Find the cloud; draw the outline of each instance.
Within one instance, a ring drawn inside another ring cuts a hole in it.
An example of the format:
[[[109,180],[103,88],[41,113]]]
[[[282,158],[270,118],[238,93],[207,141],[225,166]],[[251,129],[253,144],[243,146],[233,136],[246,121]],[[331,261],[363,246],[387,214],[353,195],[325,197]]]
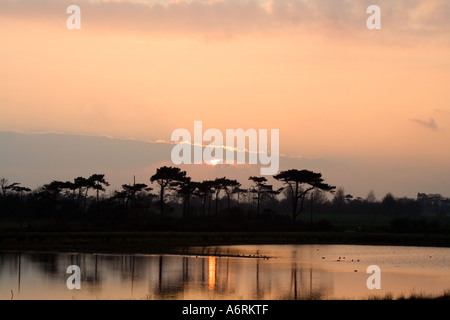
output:
[[[154,174],[156,168],[164,165],[171,166],[170,155],[173,145],[169,143],[160,143],[115,139],[103,137],[56,134],[26,134],[0,131],[0,178],[5,177],[26,187],[35,188],[53,180],[70,181],[79,176],[88,176],[94,173],[106,174],[107,179],[111,184],[111,189],[118,188],[124,183],[132,183],[134,175],[138,182],[150,184],[149,178]],[[378,195],[390,192],[414,197],[419,192],[439,192],[445,194],[448,190],[448,177],[441,173],[450,171],[448,161],[439,162],[432,165],[417,158],[408,161],[387,157],[380,163],[380,159],[370,159],[363,161],[354,157],[334,158],[296,158],[287,156],[280,156],[280,170],[295,169],[306,169],[322,173],[329,184],[345,186],[347,192],[357,196],[365,196],[370,189],[374,189]],[[259,165],[242,165],[238,166],[222,165],[211,166],[203,165],[184,165],[180,167],[188,172],[189,176],[198,181],[226,176],[240,181],[244,187],[248,185],[248,177],[259,175]]]
[[[181,0],[164,1],[160,0],[117,0],[113,1],[99,0],[44,0],[40,1],[20,0],[1,0],[0,5],[0,16],[32,19],[58,19],[64,22],[67,17],[65,10],[71,4],[79,5],[82,12],[82,28],[86,30],[99,28],[154,32],[171,32],[219,34],[241,34],[255,31],[260,32],[283,30],[293,28],[299,32],[333,33],[340,31],[353,37],[355,32],[361,33],[367,36],[366,21],[367,17],[366,8],[374,2],[370,0],[353,1],[341,0]],[[381,7],[383,39],[389,32],[398,35],[397,40],[402,39],[406,36],[426,38],[446,37],[450,28],[450,2],[446,0],[402,0],[398,1],[378,0],[377,5]]]
[[[437,108],[433,110],[436,114],[450,115],[450,110],[446,109],[441,109]]]
[[[431,130],[436,131],[438,130],[438,127],[434,119],[432,118],[431,118],[427,121],[426,121],[418,119],[411,119],[411,121],[426,128]]]

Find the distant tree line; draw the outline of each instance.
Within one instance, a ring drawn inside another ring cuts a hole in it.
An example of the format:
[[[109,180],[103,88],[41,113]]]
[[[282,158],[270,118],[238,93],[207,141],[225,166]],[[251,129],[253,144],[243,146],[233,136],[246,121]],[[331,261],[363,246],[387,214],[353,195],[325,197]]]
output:
[[[5,178],[0,179],[0,219],[7,221],[18,221],[20,228],[29,228],[27,221],[33,220],[35,224],[48,219],[56,220],[55,228],[64,229],[64,222],[78,221],[82,224],[90,224],[91,228],[114,225],[119,229],[133,228],[139,226],[158,229],[163,227],[168,223],[193,226],[197,225],[228,224],[237,227],[243,222],[268,226],[279,225],[287,229],[306,222],[313,224],[315,214],[385,215],[415,217],[423,214],[438,215],[446,215],[450,213],[450,199],[437,195],[428,195],[420,192],[416,199],[394,197],[390,192],[378,201],[372,191],[364,199],[347,194],[342,187],[337,188],[324,182],[322,174],[307,170],[288,169],[272,177],[283,185],[276,189],[265,177],[249,176],[250,188],[244,188],[237,180],[221,177],[213,180],[195,181],[179,168],[163,166],[157,169],[155,174],[149,178],[149,183],[139,183],[123,184],[119,190],[111,191],[108,196],[105,189],[110,185],[103,174],[94,174],[89,177],[78,177],[71,181],[53,181],[34,190],[22,186],[16,182],[11,183]]]

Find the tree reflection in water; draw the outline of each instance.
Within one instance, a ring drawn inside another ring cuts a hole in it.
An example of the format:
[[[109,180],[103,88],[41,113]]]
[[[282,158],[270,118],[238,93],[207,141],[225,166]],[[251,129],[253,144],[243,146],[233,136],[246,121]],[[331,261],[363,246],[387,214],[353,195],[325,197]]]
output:
[[[284,260],[230,256],[226,254],[207,255],[116,255],[73,253],[67,254],[45,253],[0,253],[0,284],[9,291],[14,289],[14,298],[34,299],[45,298],[59,299],[76,297],[82,299],[222,299],[320,299],[329,288],[329,284],[322,281],[320,275],[316,278],[312,267],[306,268],[302,265],[294,252],[288,263]],[[64,284],[68,276],[66,272],[68,265],[78,265],[81,270],[82,290],[69,291]],[[39,286],[43,286],[46,291],[40,297]],[[259,257],[259,251],[255,251],[252,256]],[[1,279],[6,279],[5,275],[9,275],[7,283]],[[16,285],[12,280],[15,273]]]

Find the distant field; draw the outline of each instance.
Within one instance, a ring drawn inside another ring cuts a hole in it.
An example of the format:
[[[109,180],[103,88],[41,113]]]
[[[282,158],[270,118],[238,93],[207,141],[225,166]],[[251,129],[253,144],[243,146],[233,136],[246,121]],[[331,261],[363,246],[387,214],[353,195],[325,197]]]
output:
[[[0,250],[29,251],[91,252],[140,253],[182,253],[186,247],[221,245],[259,244],[349,244],[382,245],[427,246],[450,247],[450,234],[412,234],[357,232],[9,232],[0,234]]]
[[[435,215],[406,216],[399,215],[373,214],[361,215],[363,214],[320,213],[314,214],[312,218],[313,223],[311,226],[311,217],[309,213],[302,213],[293,224],[288,213],[276,215],[280,218],[262,216],[259,220],[254,217],[239,218],[235,220],[228,218],[228,213],[221,213],[219,217],[211,216],[216,226],[228,226],[228,229],[218,229],[214,231],[247,231],[238,229],[234,230],[232,226],[253,225],[263,225],[262,229],[255,230],[247,229],[251,231],[276,231],[280,230],[293,231],[347,231],[364,232],[439,233],[450,233],[450,215],[439,216]],[[158,215],[151,217],[141,217],[138,222],[130,220],[126,217],[116,221],[117,216],[111,216],[103,220],[99,220],[94,217],[73,219],[55,217],[51,218],[25,218],[22,222],[22,229],[33,231],[146,231],[213,231],[208,226],[208,217],[198,217],[184,221],[179,216],[179,212],[169,212],[162,221]],[[0,219],[0,231],[15,231],[19,229],[18,221],[8,218]],[[142,223],[147,223],[144,227]]]
[[[316,223],[322,220],[327,220],[336,226],[345,228],[354,229],[360,227],[385,227],[390,225],[390,222],[394,217],[386,215],[369,215],[347,214],[313,214],[313,222]],[[309,214],[304,214],[297,219],[309,223],[311,219]]]
[[[389,231],[392,221],[397,220],[400,224],[404,219],[410,222],[416,222],[419,224],[425,222],[429,226],[430,230],[436,225],[441,229],[445,229],[450,231],[450,216],[428,216],[424,215],[407,217],[398,215],[382,215],[370,214],[366,215],[354,214],[313,214],[313,222],[317,223],[325,220],[330,222],[334,226],[344,229],[358,231],[360,227],[367,230]],[[299,220],[310,224],[310,214],[305,214],[299,217]]]

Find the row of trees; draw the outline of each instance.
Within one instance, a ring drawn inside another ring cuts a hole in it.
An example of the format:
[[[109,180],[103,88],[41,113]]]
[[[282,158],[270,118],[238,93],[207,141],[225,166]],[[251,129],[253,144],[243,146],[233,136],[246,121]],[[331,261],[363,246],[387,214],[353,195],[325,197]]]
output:
[[[158,168],[156,174],[149,179],[152,183],[156,182],[159,186],[160,190],[159,200],[161,215],[164,215],[165,209],[165,194],[166,190],[174,191],[182,197],[183,207],[183,217],[185,217],[190,210],[190,200],[192,196],[199,196],[202,200],[202,212],[205,216],[206,204],[210,204],[213,194],[215,202],[215,213],[218,213],[219,200],[221,192],[224,192],[226,196],[228,209],[230,209],[230,200],[232,195],[237,195],[238,203],[240,195],[245,193],[247,190],[241,188],[241,184],[237,180],[229,179],[225,177],[200,182],[196,182],[186,175],[186,172],[176,167],[165,167]],[[269,185],[267,179],[263,177],[252,176],[248,178],[253,183],[251,188],[248,191],[252,193],[257,206],[256,208],[257,216],[260,216],[260,206],[262,202],[268,198],[272,198],[284,190],[288,191],[292,204],[292,218],[295,219],[303,211],[303,204],[308,193],[316,189],[329,192],[333,192],[335,187],[324,183],[321,173],[317,173],[307,170],[300,170],[292,169],[279,173],[273,178],[284,183],[284,187],[275,190],[273,185]]]
[[[323,213],[400,214],[417,215],[421,213],[446,213],[450,211],[450,200],[439,195],[427,195],[419,192],[417,199],[396,198],[389,192],[381,201],[377,201],[374,193],[370,192],[364,200],[345,193],[344,188],[337,188],[324,182],[322,175],[313,171],[293,169],[281,172],[272,178],[280,182],[282,187],[276,188],[264,177],[252,176],[248,178],[251,184],[250,188],[242,188],[241,182],[223,177],[212,180],[195,181],[179,168],[165,166],[157,169],[155,174],[150,177],[150,182],[155,188],[143,183],[123,184],[120,190],[115,190],[107,197],[102,195],[110,184],[106,180],[104,174],[94,174],[87,178],[78,177],[71,181],[53,181],[33,191],[16,183],[9,183],[7,179],[0,179],[0,200],[8,198],[16,199],[5,211],[27,205],[27,211],[49,212],[71,212],[83,214],[92,208],[114,206],[120,210],[150,209],[154,207],[163,218],[170,208],[178,207],[184,219],[195,213],[199,216],[217,215],[224,206],[230,211],[233,206],[246,210],[251,210],[258,219],[262,212],[274,212],[283,213],[288,212],[292,220],[296,220],[302,212],[310,212],[312,221],[313,211]],[[331,193],[335,194],[331,200],[326,195]],[[0,203],[0,209],[6,207]]]
[[[64,182],[60,181],[53,181],[34,192],[34,196],[37,198],[50,198],[56,201],[63,191],[68,191],[72,196],[72,200],[78,204],[79,211],[85,211],[87,206],[88,193],[91,189],[96,191],[96,201],[100,201],[100,192],[106,191],[105,187],[109,186],[109,184],[105,179],[105,174],[93,174],[88,178],[78,177],[72,182],[68,181]],[[32,190],[28,188],[20,186],[20,183],[15,183],[9,184],[9,180],[3,177],[0,181],[0,187],[5,198],[9,190],[20,194],[21,199],[24,193],[30,193]]]
[[[174,196],[181,202],[183,217],[187,217],[191,211],[191,199],[195,197],[201,200],[201,214],[205,216],[208,208],[208,214],[211,214],[211,205],[214,200],[214,213],[218,214],[220,200],[225,196],[228,210],[231,206],[232,197],[239,205],[241,198],[251,195],[251,200],[256,203],[256,213],[259,218],[262,204],[274,199],[283,191],[291,201],[291,216],[294,221],[303,210],[305,200],[308,194],[315,190],[333,192],[336,188],[325,183],[321,174],[306,170],[299,170],[295,169],[284,171],[273,177],[283,183],[283,187],[275,189],[273,185],[268,184],[268,180],[264,177],[252,176],[248,178],[253,185],[248,189],[243,189],[238,181],[224,177],[211,180],[195,181],[179,168],[165,166],[157,169],[155,174],[150,178],[150,182],[158,186],[158,195],[152,194],[153,188],[144,183],[123,184],[121,190],[116,190],[108,200],[117,202],[127,208],[137,207],[137,198],[157,198],[160,213],[163,217],[166,211],[167,199]],[[94,174],[87,178],[81,177],[76,178],[72,181],[53,181],[32,192],[34,199],[43,199],[55,203],[62,197],[69,198],[78,212],[86,212],[88,207],[89,190],[96,191],[95,204],[100,202],[100,192],[105,192],[109,184],[105,179],[105,174]],[[20,199],[27,193],[31,193],[31,189],[22,187],[17,183],[10,184],[4,177],[0,182],[3,198],[10,192],[20,195]]]

